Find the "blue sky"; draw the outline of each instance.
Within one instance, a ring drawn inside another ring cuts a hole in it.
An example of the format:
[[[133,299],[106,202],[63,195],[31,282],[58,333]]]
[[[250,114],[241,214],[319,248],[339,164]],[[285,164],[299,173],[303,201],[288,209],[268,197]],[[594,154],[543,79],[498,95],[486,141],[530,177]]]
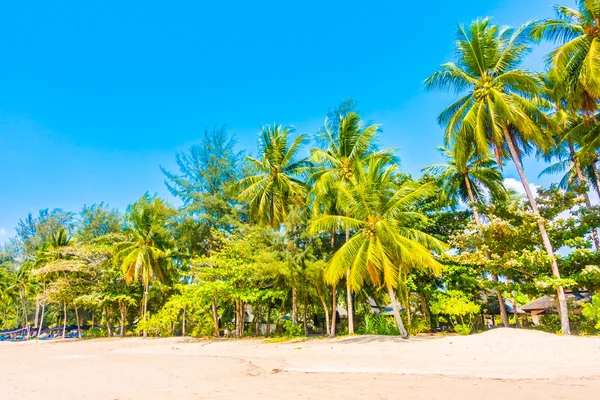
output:
[[[552,16],[552,0],[470,0],[407,2],[394,0],[360,1],[249,2],[245,1],[203,2],[110,1],[99,2],[6,0],[0,3],[0,170],[0,243],[12,234],[19,219],[42,208],[61,208],[77,212],[83,204],[104,202],[122,210],[147,190],[169,198],[158,165],[174,169],[174,154],[195,143],[205,127],[224,124],[237,135],[240,148],[255,152],[259,126],[273,122],[294,125],[298,132],[313,134],[322,122],[326,110],[351,95],[367,118],[382,125],[381,145],[397,148],[404,171],[417,175],[423,166],[440,160],[435,147],[441,144],[442,132],[435,117],[454,96],[423,92],[421,82],[440,64],[452,59],[454,34],[457,23],[467,23],[480,16],[494,16],[496,23],[516,26],[532,19]],[[551,48],[546,45],[534,50],[526,65],[541,70],[543,55]],[[536,179],[541,166],[529,159],[525,170],[535,184],[550,184],[550,178]],[[513,168],[508,167],[506,177],[517,177]],[[561,0],[560,4],[573,5],[574,0]]]

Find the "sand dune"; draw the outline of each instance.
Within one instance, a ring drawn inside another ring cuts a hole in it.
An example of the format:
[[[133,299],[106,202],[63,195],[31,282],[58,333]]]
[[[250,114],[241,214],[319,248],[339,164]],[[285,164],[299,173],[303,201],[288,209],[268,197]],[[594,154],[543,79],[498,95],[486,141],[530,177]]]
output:
[[[0,343],[0,399],[68,398],[87,399],[161,399],[173,397],[203,399],[320,399],[326,397],[330,399],[507,399],[568,399],[580,396],[592,397],[600,393],[600,338],[562,337],[531,331],[498,329],[483,334],[469,336],[419,337],[408,340],[387,337],[361,336],[333,339],[319,339],[289,343],[266,343],[260,340],[198,340],[177,338],[161,339],[107,339],[103,340],[6,343]]]

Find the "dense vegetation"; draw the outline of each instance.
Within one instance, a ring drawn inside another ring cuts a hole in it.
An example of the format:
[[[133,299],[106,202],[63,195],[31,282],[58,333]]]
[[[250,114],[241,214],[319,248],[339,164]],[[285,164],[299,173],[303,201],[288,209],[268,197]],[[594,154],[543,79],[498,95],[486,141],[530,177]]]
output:
[[[247,157],[236,150],[235,137],[223,128],[207,129],[199,144],[176,156],[178,172],[163,170],[169,191],[183,203],[178,209],[147,193],[121,213],[102,203],[83,207],[79,213],[46,209],[19,221],[15,237],[0,250],[0,315],[3,328],[79,325],[102,327],[91,331],[99,334],[188,335],[238,335],[376,333],[409,335],[445,324],[464,334],[483,327],[482,314],[496,314],[503,325],[527,323],[507,310],[543,295],[555,295],[558,314],[544,315],[541,327],[556,332],[596,333],[600,325],[600,293],[582,310],[567,301],[566,291],[598,292],[600,285],[600,208],[591,205],[590,191],[600,195],[598,102],[600,98],[600,0],[579,0],[579,10],[558,6],[556,18],[533,22],[516,29],[494,25],[491,19],[482,19],[458,28],[455,60],[443,65],[424,82],[425,89],[455,92],[458,98],[439,114],[439,122],[445,131],[444,163],[427,167],[418,178],[401,173],[394,150],[378,147],[379,125],[365,122],[353,101],[347,100],[328,113],[322,128],[313,137],[295,133],[291,127],[276,124],[262,127],[257,157]],[[530,154],[550,164],[544,173],[564,173],[558,184],[532,192],[521,159]],[[557,44],[543,73],[528,71],[521,64],[535,43],[545,39]],[[527,196],[523,197],[503,187],[503,168],[506,161],[515,165]]]

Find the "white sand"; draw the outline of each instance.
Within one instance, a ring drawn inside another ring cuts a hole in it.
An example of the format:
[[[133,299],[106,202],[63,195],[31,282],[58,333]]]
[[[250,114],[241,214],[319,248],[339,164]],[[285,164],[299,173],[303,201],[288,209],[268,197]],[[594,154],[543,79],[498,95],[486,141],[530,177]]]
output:
[[[562,337],[531,331],[499,329],[482,334],[465,337],[451,336],[434,338],[420,337],[406,341],[396,338],[365,336],[336,339],[321,339],[292,343],[265,343],[259,340],[197,340],[176,338],[164,339],[126,339],[0,343],[0,399],[150,399],[189,398],[231,399],[388,399],[570,399],[579,397],[596,398],[600,392],[600,338]]]

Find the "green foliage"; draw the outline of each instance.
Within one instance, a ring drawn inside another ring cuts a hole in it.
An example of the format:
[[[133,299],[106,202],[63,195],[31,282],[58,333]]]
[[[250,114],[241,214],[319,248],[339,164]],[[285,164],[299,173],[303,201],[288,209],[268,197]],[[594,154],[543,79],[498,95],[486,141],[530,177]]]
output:
[[[455,332],[461,335],[468,335],[470,334],[472,329],[470,325],[468,324],[458,324],[454,326],[454,328]]]
[[[583,304],[582,314],[587,318],[594,322],[595,322],[595,328],[600,330],[600,295],[595,294],[592,298],[592,302],[587,304]]]
[[[302,326],[300,325],[294,325],[293,321],[289,320],[285,320],[283,324],[285,336],[292,337],[297,337],[304,336],[304,331]]]
[[[464,293],[456,290],[450,290],[446,292],[438,294],[436,300],[431,303],[431,309],[432,313],[445,315],[449,317],[455,327],[458,325],[465,325],[470,327],[474,315],[480,312],[481,307],[477,304],[469,299]],[[465,330],[462,327],[458,329]]]
[[[392,317],[380,314],[376,315],[368,313],[364,316],[364,320],[363,324],[359,327],[358,332],[362,334],[398,336],[400,333],[397,325]]]

